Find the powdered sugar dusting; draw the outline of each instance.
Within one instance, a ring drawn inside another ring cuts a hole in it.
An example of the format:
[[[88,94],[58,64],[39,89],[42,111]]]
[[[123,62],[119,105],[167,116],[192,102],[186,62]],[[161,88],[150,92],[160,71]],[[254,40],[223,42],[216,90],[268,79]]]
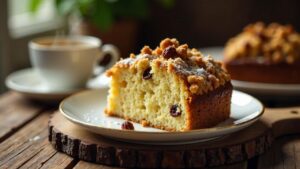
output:
[[[177,70],[177,72],[178,72],[187,76],[190,75],[205,76],[209,75],[208,74],[204,68],[194,67],[177,66],[176,66]]]
[[[205,76],[209,75],[208,74],[205,69],[196,65],[192,66],[187,64],[186,62],[181,59],[177,59],[174,61],[177,72],[181,73],[182,74],[187,76],[190,75]]]

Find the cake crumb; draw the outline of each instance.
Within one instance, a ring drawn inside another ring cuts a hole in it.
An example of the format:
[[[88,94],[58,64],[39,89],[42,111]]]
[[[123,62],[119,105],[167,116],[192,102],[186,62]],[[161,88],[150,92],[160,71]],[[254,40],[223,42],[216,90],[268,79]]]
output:
[[[174,39],[167,38],[163,40],[160,42],[160,48],[163,49],[164,49],[170,46],[178,47],[179,45],[179,41],[178,43],[177,39],[173,38]]]
[[[131,53],[130,56],[130,58],[134,59],[135,58],[135,54]]]
[[[152,49],[148,46],[144,46],[141,51],[141,54],[147,54],[151,55],[152,53]]]
[[[184,45],[181,45],[176,49],[178,54],[183,57],[187,57],[188,55],[188,45],[186,44],[182,44]]]
[[[131,122],[127,121],[126,121],[122,123],[121,128],[125,130],[134,130],[134,126]]]
[[[142,120],[141,123],[143,127],[148,127],[150,124],[148,121],[144,120]]]

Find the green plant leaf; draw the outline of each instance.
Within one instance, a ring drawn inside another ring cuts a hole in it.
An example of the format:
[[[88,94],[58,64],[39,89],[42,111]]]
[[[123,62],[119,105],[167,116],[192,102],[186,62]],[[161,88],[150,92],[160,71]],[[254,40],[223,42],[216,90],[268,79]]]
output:
[[[111,8],[105,0],[97,0],[94,7],[91,17],[91,19],[96,26],[100,28],[101,31],[106,31],[112,26],[114,19],[113,17]]]
[[[77,9],[77,4],[76,6],[77,1],[75,0],[55,0],[55,4],[56,8],[59,13],[59,14],[64,15],[68,15],[73,12]]]
[[[29,7],[30,12],[34,12],[33,13],[37,12],[42,3],[42,0],[29,0],[28,9]]]
[[[88,16],[91,8],[95,3],[95,0],[77,0],[77,4],[79,11],[80,12],[82,16]]]

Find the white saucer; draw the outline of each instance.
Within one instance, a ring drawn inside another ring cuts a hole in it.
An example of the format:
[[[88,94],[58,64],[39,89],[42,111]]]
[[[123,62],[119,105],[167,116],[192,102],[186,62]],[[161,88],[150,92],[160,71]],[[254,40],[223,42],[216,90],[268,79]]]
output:
[[[58,90],[53,88],[49,88],[38,75],[34,70],[33,68],[27,68],[29,69],[25,69],[17,71],[11,74],[7,77],[5,82],[7,87],[12,90],[16,91],[22,94],[27,97],[38,100],[45,101],[56,101],[61,100],[66,97],[72,94],[85,89],[88,88],[108,88],[109,81],[110,79],[105,77],[104,75],[100,75],[100,76],[90,80],[89,81],[86,88],[78,89],[73,89],[61,90],[63,89]]]
[[[251,96],[241,92],[235,91],[233,92],[231,108],[231,114],[229,119],[212,128],[194,130],[183,132],[169,132],[149,127],[144,127],[140,124],[133,122],[135,130],[122,130],[121,125],[124,121],[123,119],[115,117],[110,117],[105,115],[104,110],[106,106],[106,98],[108,93],[107,89],[102,89],[98,90],[91,90],[78,93],[65,99],[60,105],[60,112],[69,120],[74,123],[83,127],[89,131],[108,137],[119,140],[144,144],[184,144],[205,141],[221,137],[240,130],[243,129],[258,120],[263,113],[264,107],[259,101]]]

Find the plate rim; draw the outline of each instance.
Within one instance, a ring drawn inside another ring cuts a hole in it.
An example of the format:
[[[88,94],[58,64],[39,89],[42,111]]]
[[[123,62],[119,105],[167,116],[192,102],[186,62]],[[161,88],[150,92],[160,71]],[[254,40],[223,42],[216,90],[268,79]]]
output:
[[[95,90],[100,90],[98,89],[94,89],[90,90],[85,90],[69,96],[60,102],[59,107],[59,112],[70,121],[80,125],[86,128],[87,128],[87,126],[94,128],[100,128],[104,130],[111,131],[140,134],[161,134],[165,135],[182,134],[193,134],[201,132],[209,132],[213,131],[222,130],[222,131],[227,130],[231,128],[235,128],[241,126],[248,125],[246,124],[251,124],[256,121],[264,114],[265,108],[261,101],[260,101],[254,97],[246,93],[237,90],[233,90],[233,92],[235,92],[243,94],[248,96],[257,101],[257,102],[261,107],[261,109],[257,116],[247,121],[243,121],[237,124],[225,126],[220,126],[207,128],[191,130],[183,131],[162,131],[162,132],[144,131],[126,130],[120,129],[116,129],[103,127],[88,123],[75,119],[71,117],[66,113],[64,111],[62,107],[69,98],[75,97],[84,93],[91,92]],[[102,90],[104,89],[99,89]]]
[[[254,82],[238,80],[233,79],[231,80],[235,87],[251,89],[266,90],[271,91],[269,90],[286,91],[291,91],[291,92],[296,90],[300,92],[300,84],[288,84],[270,83]],[[250,87],[252,86],[257,86],[255,87]],[[237,82],[238,84],[238,85],[236,84]],[[245,86],[246,85],[248,86]],[[258,86],[260,87],[257,87]]]

